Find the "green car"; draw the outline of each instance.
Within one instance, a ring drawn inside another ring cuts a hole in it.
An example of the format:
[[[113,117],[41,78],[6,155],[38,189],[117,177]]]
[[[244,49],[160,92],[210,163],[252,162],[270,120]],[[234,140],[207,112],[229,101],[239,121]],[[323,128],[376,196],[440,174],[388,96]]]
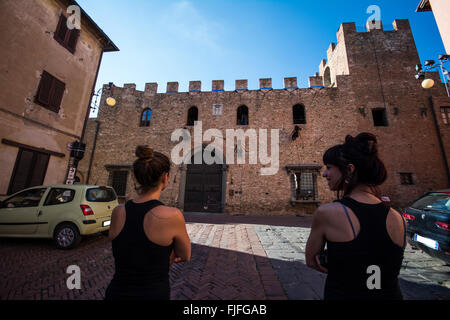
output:
[[[59,249],[72,249],[80,242],[82,236],[102,232],[107,233],[110,225],[112,210],[119,205],[116,194],[113,188],[93,185],[51,185],[49,186],[37,186],[20,191],[0,202],[0,237],[52,238]]]

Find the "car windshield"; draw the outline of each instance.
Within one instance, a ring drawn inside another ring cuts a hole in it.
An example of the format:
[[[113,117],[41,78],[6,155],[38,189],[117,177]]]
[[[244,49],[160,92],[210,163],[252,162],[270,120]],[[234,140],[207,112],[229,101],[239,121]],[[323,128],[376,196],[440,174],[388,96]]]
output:
[[[439,210],[446,211],[450,213],[450,194],[448,193],[430,193],[412,204],[411,207],[415,209],[424,210],[430,209],[431,210]]]
[[[116,195],[113,189],[109,188],[101,187],[97,187],[99,188],[91,188],[86,191],[86,200],[90,202],[108,202],[116,200]]]

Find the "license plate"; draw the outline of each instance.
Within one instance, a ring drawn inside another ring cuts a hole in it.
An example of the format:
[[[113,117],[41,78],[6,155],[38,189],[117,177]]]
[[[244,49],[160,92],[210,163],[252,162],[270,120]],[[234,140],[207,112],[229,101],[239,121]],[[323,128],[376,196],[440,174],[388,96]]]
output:
[[[102,227],[109,226],[110,226],[111,221],[109,219],[108,221],[104,221],[102,224]]]
[[[414,240],[423,244],[430,248],[435,249],[433,250],[438,250],[439,246],[438,242],[434,240],[424,237],[421,236],[417,234],[414,235]]]

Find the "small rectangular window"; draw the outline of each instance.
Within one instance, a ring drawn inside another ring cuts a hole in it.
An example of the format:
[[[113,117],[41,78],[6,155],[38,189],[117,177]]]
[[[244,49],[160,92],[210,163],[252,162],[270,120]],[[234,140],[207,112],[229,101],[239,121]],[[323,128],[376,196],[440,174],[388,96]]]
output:
[[[440,107],[441,115],[443,123],[448,125],[449,123],[450,125],[450,107]]]
[[[54,34],[54,39],[59,43],[65,48],[73,54],[75,51],[76,45],[80,34],[80,30],[74,28],[70,30],[67,26],[67,18],[63,15],[61,15],[58,23],[57,28]]]
[[[374,126],[388,126],[387,116],[386,111],[386,109],[372,109],[373,120],[374,122]]]
[[[413,181],[412,173],[400,173],[400,178],[402,186],[403,185],[412,185],[414,184]]]
[[[292,193],[293,200],[316,200],[317,196],[316,183],[316,174],[310,171],[302,170],[303,171],[298,171],[292,174],[291,177],[292,189],[293,195]]]
[[[58,113],[60,108],[65,89],[65,83],[59,80],[47,72],[43,71],[39,85],[37,94],[35,98],[35,102],[40,105],[54,112]]]

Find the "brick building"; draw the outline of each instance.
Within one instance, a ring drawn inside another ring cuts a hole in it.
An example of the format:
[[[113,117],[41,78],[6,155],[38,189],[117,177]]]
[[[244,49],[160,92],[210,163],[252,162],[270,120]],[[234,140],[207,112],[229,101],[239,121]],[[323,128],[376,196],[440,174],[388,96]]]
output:
[[[190,81],[189,92],[178,92],[178,82],[168,82],[166,93],[157,93],[157,83],[146,83],[144,91],[137,91],[135,84],[125,84],[123,88],[104,86],[98,118],[89,120],[86,137],[88,151],[78,168],[83,182],[113,185],[123,201],[135,195],[132,167],[136,145],[146,144],[169,156],[177,142],[171,140],[172,133],[178,128],[186,128],[194,135],[193,120],[201,121],[203,132],[213,127],[225,135],[226,129],[242,129],[246,132],[261,129],[279,129],[279,170],[273,175],[260,175],[260,169],[268,166],[261,163],[249,164],[249,144],[237,139],[232,141],[233,151],[227,155],[227,147],[215,151],[226,156],[224,164],[189,164],[173,165],[169,186],[162,194],[162,202],[188,211],[203,211],[252,214],[311,214],[320,203],[331,201],[336,197],[321,176],[323,172],[322,155],[330,146],[343,142],[346,135],[366,131],[374,133],[378,137],[381,157],[387,165],[389,177],[380,190],[391,197],[394,206],[403,207],[427,190],[447,187],[449,182],[447,163],[450,152],[450,126],[445,112],[440,118],[441,108],[450,107],[450,101],[437,73],[427,74],[439,83],[429,91],[425,91],[414,77],[419,58],[408,20],[395,20],[391,32],[368,25],[367,32],[357,32],[355,23],[343,23],[337,33],[337,43],[332,43],[327,52],[327,59],[320,62],[318,74],[309,78],[309,88],[298,88],[297,78],[284,78],[284,89],[272,89],[272,79],[260,79],[260,90],[247,90],[247,80],[236,80],[236,91],[224,91],[224,82],[219,80],[212,81],[212,92],[202,92],[200,81]],[[246,155],[246,164],[239,164],[228,155],[242,152]],[[114,108],[105,105],[105,101],[110,95],[118,101]],[[192,145],[191,156],[202,151],[202,145]],[[430,106],[429,93],[432,97]]]

